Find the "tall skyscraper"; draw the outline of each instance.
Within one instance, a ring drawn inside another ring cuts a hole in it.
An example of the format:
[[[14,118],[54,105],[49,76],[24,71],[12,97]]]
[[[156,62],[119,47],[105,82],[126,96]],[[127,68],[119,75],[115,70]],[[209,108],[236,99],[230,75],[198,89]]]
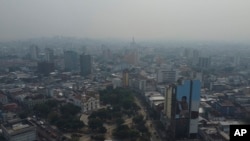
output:
[[[196,49],[193,50],[192,59],[192,65],[194,65],[194,66],[198,64],[199,63],[200,51]]]
[[[92,70],[92,60],[91,55],[82,54],[81,56],[80,54],[80,73],[82,76],[86,76],[91,74]]]
[[[177,80],[179,76],[177,75],[179,75],[177,70],[167,69],[159,69],[157,72],[157,82],[160,83],[166,82],[167,83],[175,83]]]
[[[46,48],[45,51],[45,61],[49,62],[53,62],[54,60],[54,51],[52,49],[48,48]]]
[[[55,70],[54,62],[41,61],[43,62],[38,62],[37,69],[38,73],[43,74],[43,75],[48,76],[49,74]]]
[[[198,112],[200,100],[200,93],[201,85],[199,80],[186,80],[181,82],[181,84],[173,85],[169,86],[166,93],[164,109],[164,113],[163,113],[166,125],[167,130],[167,134],[169,135],[172,140],[185,139],[187,138],[192,139],[197,138],[198,128]]]
[[[30,57],[32,60],[38,60],[38,56],[39,52],[38,51],[38,47],[35,45],[31,45],[29,49]]]
[[[87,54],[87,47],[86,46],[82,46],[80,52],[80,54]]]
[[[126,68],[124,71],[123,69],[122,80],[123,87],[128,87],[129,85],[129,72]]]
[[[65,70],[68,71],[72,71],[77,70],[78,66],[78,60],[77,53],[73,51],[65,51],[64,54],[64,62]]]
[[[134,38],[133,36],[132,41],[130,44],[131,49],[132,48],[136,47],[136,43]]]
[[[198,67],[202,68],[200,69],[205,69],[210,67],[211,63],[211,57],[199,57]]]

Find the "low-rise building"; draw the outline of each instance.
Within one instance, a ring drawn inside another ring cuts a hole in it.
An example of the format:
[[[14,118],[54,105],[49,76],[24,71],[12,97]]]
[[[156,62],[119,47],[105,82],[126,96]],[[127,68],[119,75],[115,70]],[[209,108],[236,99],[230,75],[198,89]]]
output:
[[[7,96],[1,93],[0,94],[0,103],[3,104],[7,104],[8,103],[8,99]]]
[[[9,121],[6,123],[1,125],[1,127],[3,134],[4,138],[8,141],[32,141],[36,140],[37,135],[36,130],[36,126],[32,123],[29,121],[25,119],[26,120],[15,120]]]
[[[90,94],[86,93],[88,94],[74,94],[69,97],[68,101],[77,106],[81,107],[81,109],[83,113],[96,110],[99,109],[100,105],[99,96],[99,94]]]
[[[208,141],[226,141],[226,139],[225,139],[219,134],[218,130],[214,127],[203,127],[199,129],[199,132],[201,139]]]

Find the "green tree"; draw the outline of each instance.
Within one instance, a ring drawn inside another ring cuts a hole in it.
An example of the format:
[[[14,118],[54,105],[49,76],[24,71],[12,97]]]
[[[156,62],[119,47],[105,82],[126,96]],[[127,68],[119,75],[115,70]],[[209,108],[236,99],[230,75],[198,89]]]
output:
[[[144,122],[139,122],[141,123],[136,124],[136,129],[141,132],[145,133],[149,132],[148,131],[147,127],[146,127]]]
[[[33,108],[33,109],[35,112],[35,113],[44,118],[47,118],[48,115],[52,109],[57,107],[58,106],[58,102],[55,100],[49,100],[45,102],[40,104],[36,104]]]
[[[19,117],[22,119],[27,118],[29,113],[26,111],[21,111],[23,112],[19,113]]]
[[[103,121],[97,118],[92,118],[94,119],[89,119],[88,123],[88,127],[93,130],[95,130],[103,126]]]
[[[93,139],[97,141],[104,141],[105,139],[105,138],[104,134],[99,134],[95,135],[93,135],[92,134],[91,139]]]
[[[75,136],[71,138],[70,141],[80,141],[80,138],[79,137],[75,137]]]
[[[107,130],[103,125],[101,128],[100,126],[97,130],[98,133],[106,133],[107,131]]]
[[[122,125],[118,126],[113,132],[113,134],[116,138],[117,137],[121,139],[124,139],[129,137],[129,127],[126,125]]]
[[[41,104],[39,104],[35,105],[33,109],[36,113],[37,114],[42,117],[45,118],[46,118],[49,112],[50,112],[50,108],[47,104],[43,103]]]
[[[89,119],[94,118],[99,118],[104,120],[108,118],[110,118],[110,111],[109,111],[105,109],[101,109],[97,111],[95,111],[88,117]]]
[[[56,123],[55,123],[58,128],[65,131],[73,131],[78,130],[84,127],[84,123],[78,119],[73,117],[74,118],[61,118],[56,121]]]
[[[51,111],[48,115],[48,121],[52,124],[54,124],[59,118],[60,117],[58,113],[54,111],[52,113]]]
[[[44,103],[47,104],[50,108],[54,108],[58,106],[59,104],[59,102],[55,100],[50,100]]]
[[[70,103],[68,103],[64,105],[60,108],[60,110],[64,117],[65,116],[73,116],[77,114],[81,111],[81,108]]]
[[[123,120],[125,119],[119,118],[117,120],[116,118],[116,123],[118,126],[124,124],[125,121]]]
[[[134,117],[132,118],[134,119],[132,119],[135,124],[145,121],[142,119],[144,119],[143,115],[138,115]]]

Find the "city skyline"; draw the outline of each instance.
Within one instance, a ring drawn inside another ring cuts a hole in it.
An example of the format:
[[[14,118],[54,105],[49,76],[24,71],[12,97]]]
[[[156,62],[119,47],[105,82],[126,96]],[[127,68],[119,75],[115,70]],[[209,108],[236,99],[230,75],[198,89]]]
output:
[[[33,1],[29,0],[19,1],[15,0],[13,1],[0,1],[0,17],[1,21],[0,30],[0,41],[5,41],[32,38],[60,36],[83,38],[94,38],[101,39],[106,38],[129,39],[134,36],[138,40],[145,40],[149,39],[154,40],[204,40],[227,41],[248,42],[250,37],[250,31],[249,27],[250,21],[248,17],[250,2],[246,1],[237,2],[232,0],[210,1],[199,1],[195,0],[183,1],[161,1],[163,0],[153,1],[142,0],[134,1],[117,1],[113,0],[101,1],[64,1],[57,0],[53,1]]]

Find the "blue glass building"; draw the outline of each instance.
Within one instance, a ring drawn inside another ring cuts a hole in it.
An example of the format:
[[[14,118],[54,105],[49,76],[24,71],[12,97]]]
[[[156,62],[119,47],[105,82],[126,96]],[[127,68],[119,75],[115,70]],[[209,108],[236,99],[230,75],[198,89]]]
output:
[[[200,101],[200,96],[201,84],[199,80],[185,80],[176,84],[169,86],[167,91],[166,96],[164,111],[166,122],[167,134],[168,134],[174,139],[178,139],[195,138],[197,137],[198,129],[198,113]]]

